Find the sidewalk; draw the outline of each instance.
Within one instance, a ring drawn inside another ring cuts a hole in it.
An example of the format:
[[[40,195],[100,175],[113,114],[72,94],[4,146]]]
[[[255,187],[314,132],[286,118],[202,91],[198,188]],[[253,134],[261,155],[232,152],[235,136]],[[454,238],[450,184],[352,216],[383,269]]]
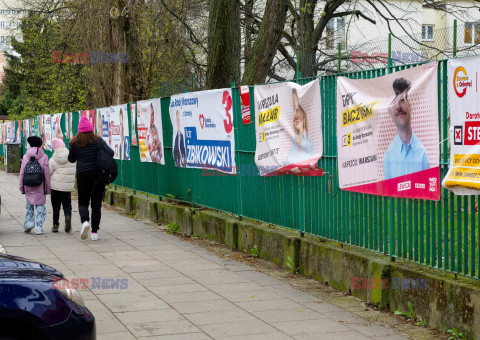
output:
[[[343,309],[296,289],[283,281],[257,271],[255,267],[229,259],[222,258],[203,248],[169,234],[152,225],[123,216],[111,209],[102,208],[102,220],[99,241],[82,241],[79,236],[80,225],[76,200],[73,204],[73,229],[70,235],[64,233],[61,219],[61,232],[54,234],[50,232],[52,223],[49,196],[47,202],[47,220],[44,226],[45,235],[23,234],[23,224],[25,200],[18,190],[18,176],[0,172],[0,190],[2,206],[0,218],[0,243],[9,254],[20,256],[39,261],[59,269],[68,278],[89,278],[91,289],[80,290],[86,305],[95,315],[97,322],[97,339],[234,339],[238,338],[247,339],[407,339],[393,331],[365,320]],[[92,286],[92,278],[123,280],[129,284],[126,289],[113,289],[105,285]]]

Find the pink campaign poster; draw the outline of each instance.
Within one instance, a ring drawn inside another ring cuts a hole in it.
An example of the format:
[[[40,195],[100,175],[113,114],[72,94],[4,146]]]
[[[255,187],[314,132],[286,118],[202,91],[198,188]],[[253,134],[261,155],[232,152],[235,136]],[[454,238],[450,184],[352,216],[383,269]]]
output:
[[[437,62],[426,64],[373,79],[350,79],[343,77],[337,78],[337,135],[339,182],[341,189],[357,192],[386,196],[435,200],[440,200],[439,147],[437,85]]]
[[[93,110],[89,110],[81,111],[81,115],[82,117],[85,116],[88,118],[93,127],[97,126],[96,125],[95,118],[95,109],[91,109]]]

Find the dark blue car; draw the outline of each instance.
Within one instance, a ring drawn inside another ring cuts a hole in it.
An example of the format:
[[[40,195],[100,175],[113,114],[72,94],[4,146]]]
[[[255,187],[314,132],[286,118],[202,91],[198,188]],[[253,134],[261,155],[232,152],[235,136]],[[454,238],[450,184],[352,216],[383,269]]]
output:
[[[83,301],[78,292],[72,288],[61,272],[44,264],[22,258],[0,254],[0,340],[9,339],[86,339],[95,339],[96,335],[94,315],[84,306]]]

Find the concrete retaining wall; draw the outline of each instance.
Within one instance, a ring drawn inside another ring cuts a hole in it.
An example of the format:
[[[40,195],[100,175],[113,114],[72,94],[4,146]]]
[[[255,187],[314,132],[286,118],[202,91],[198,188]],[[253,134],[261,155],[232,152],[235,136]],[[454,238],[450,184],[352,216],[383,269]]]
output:
[[[139,195],[135,196],[124,192],[107,189],[104,199],[108,204],[118,206],[140,217],[164,224],[175,222],[179,224],[184,234],[208,238],[224,244],[233,249],[249,252],[256,246],[260,257],[285,267],[289,256],[301,273],[345,292],[349,292],[369,303],[392,310],[408,311],[408,301],[413,304],[414,311],[427,325],[443,331],[453,328],[466,331],[469,338],[480,337],[480,282],[473,279],[461,277],[457,278],[452,274],[425,266],[401,260],[391,261],[387,256],[333,242],[325,242],[316,237],[310,236],[301,237],[294,231],[276,227],[250,220],[240,220],[228,214],[209,210],[189,207],[170,202],[158,201]]]

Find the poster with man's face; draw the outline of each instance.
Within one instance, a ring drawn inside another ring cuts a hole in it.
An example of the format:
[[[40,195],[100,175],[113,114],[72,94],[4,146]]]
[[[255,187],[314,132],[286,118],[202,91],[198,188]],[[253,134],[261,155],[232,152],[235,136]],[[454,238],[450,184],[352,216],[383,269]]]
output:
[[[337,77],[337,136],[339,185],[344,190],[388,196],[436,200],[440,199],[439,146],[437,85],[437,62],[419,66],[372,79],[350,79],[343,77]]]

